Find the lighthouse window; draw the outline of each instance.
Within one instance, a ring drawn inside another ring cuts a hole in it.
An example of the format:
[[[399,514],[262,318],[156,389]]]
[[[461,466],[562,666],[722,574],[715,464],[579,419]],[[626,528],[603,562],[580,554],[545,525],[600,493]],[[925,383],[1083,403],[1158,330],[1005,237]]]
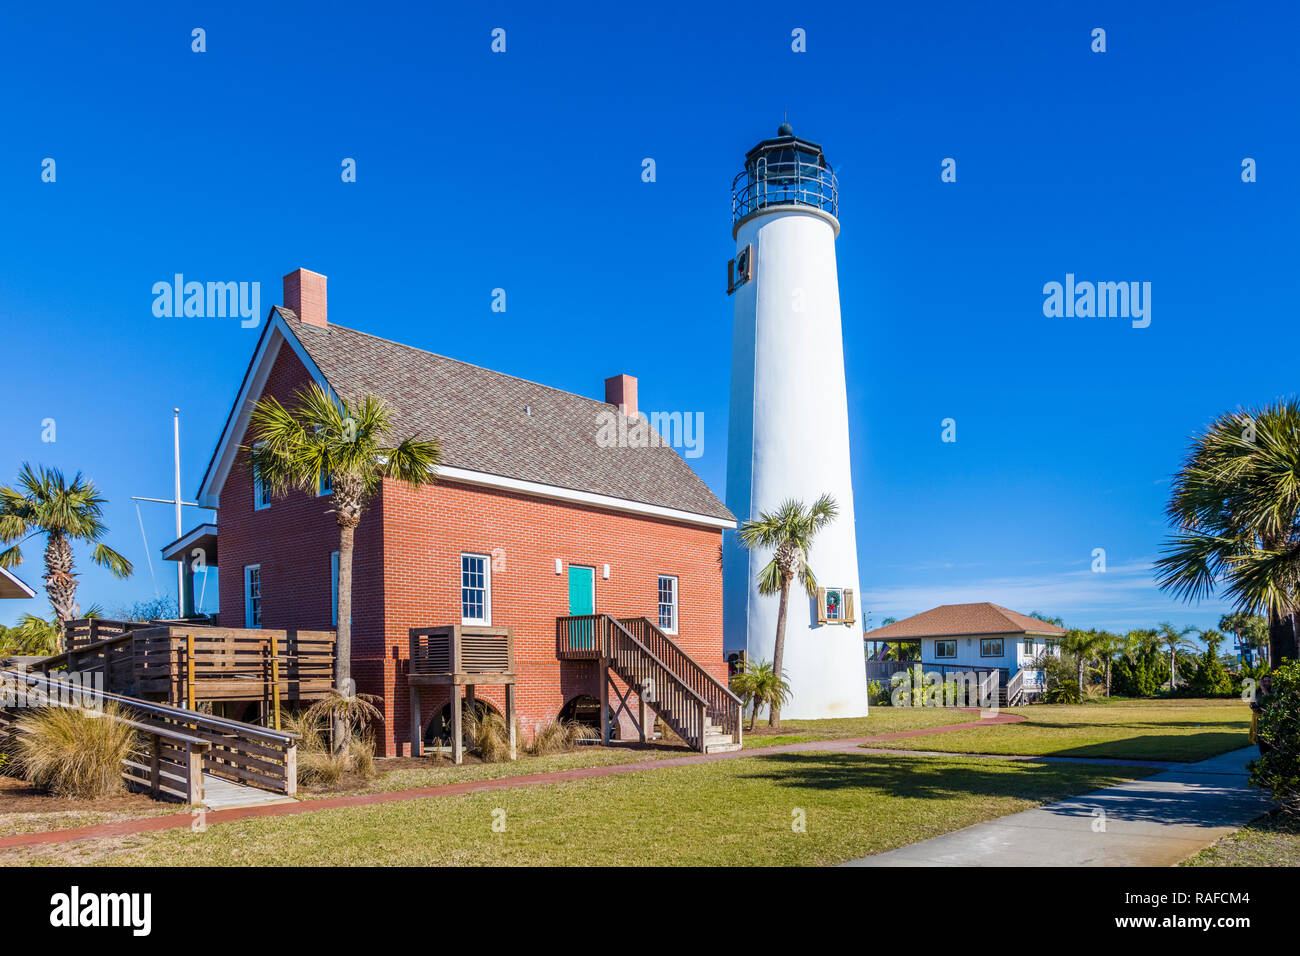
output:
[[[826,590],[826,598],[825,617],[827,621],[837,621],[842,620],[843,614],[843,595],[841,590],[832,588]]]

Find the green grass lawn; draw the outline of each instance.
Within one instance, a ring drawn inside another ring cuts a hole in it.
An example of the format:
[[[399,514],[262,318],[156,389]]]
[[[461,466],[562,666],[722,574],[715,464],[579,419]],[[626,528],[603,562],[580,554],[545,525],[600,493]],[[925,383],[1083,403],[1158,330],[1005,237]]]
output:
[[[755,732],[750,734],[747,723],[743,739],[745,749],[757,748],[815,740],[833,740],[843,738],[869,736],[907,730],[966,722],[978,719],[978,714],[954,709],[873,707],[868,717],[809,720],[783,720],[779,731],[772,731],[761,718]]]
[[[411,789],[468,781],[483,780],[558,770],[602,766],[684,756],[692,752],[683,745],[662,744],[643,747],[613,747],[583,746],[570,753],[539,757],[522,756],[514,763],[452,765],[448,761],[430,759],[427,766],[386,770],[382,759],[377,765],[381,775],[355,792],[380,792]],[[744,749],[760,748],[816,740],[827,740],[874,735],[909,729],[950,724],[976,719],[977,715],[951,710],[915,708],[874,708],[869,717],[802,721],[783,721],[780,732],[772,732],[761,720],[756,734],[744,733]],[[304,792],[299,793],[305,799],[316,799],[337,794]]]
[[[6,855],[7,862],[136,865],[601,865],[816,865],[842,862],[1142,775],[1142,771],[1096,766],[1008,763],[950,758],[904,758],[838,753],[757,754],[745,758],[574,782],[226,823],[196,834],[188,829],[52,847],[24,848]],[[792,824],[805,819],[807,830],[798,833]]]
[[[1181,866],[1214,867],[1271,866],[1300,867],[1300,817],[1276,811],[1229,835],[1182,863]]]
[[[869,746],[960,753],[1012,754],[1189,761],[1196,761],[1249,745],[1250,710],[1245,703],[1235,700],[1169,700],[1118,701],[1083,705],[1035,705],[1004,710],[1028,718],[1024,723],[997,725],[919,738],[883,742]]]

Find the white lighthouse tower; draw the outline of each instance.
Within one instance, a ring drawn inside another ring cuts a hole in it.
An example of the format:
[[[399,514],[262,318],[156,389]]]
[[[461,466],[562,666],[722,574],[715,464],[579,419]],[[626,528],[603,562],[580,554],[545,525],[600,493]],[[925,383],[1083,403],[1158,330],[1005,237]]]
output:
[[[819,586],[818,599],[810,599],[797,580],[790,594],[782,662],[793,694],[781,714],[792,719],[863,716],[868,712],[849,448],[847,404],[835,244],[839,232],[837,183],[820,145],[795,136],[789,124],[781,124],[776,138],[764,140],[746,154],[745,167],[733,182],[733,236],[737,247],[729,284],[735,302],[726,504],[742,523],[793,498],[809,505],[826,492],[839,504],[838,517],[816,535],[808,559]],[[779,596],[759,594],[756,576],[772,555],[744,550],[730,532],[724,554],[725,647],[744,650],[751,661],[773,660]]]

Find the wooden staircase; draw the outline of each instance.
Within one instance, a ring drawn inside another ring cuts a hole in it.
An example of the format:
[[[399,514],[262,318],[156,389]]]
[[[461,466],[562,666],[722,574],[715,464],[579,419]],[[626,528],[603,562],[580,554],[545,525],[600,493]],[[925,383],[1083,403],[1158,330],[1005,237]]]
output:
[[[557,656],[561,659],[592,659],[601,663],[602,704],[606,699],[610,671],[633,691],[642,702],[642,735],[647,735],[645,708],[651,710],[691,748],[703,754],[739,750],[742,744],[741,700],[687,654],[651,621],[644,617],[617,619],[607,614],[557,618]],[[607,706],[602,706],[603,734],[608,742]]]

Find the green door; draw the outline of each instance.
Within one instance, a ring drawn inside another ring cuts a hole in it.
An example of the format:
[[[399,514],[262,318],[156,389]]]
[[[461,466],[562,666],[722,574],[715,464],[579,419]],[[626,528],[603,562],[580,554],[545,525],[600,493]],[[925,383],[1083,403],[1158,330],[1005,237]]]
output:
[[[569,570],[569,616],[590,615],[594,613],[594,568],[570,565]]]
[[[594,568],[570,565],[568,574],[569,594],[569,616],[594,615]],[[595,630],[593,622],[574,622],[571,632],[571,645],[576,649],[593,649],[595,645]]]

